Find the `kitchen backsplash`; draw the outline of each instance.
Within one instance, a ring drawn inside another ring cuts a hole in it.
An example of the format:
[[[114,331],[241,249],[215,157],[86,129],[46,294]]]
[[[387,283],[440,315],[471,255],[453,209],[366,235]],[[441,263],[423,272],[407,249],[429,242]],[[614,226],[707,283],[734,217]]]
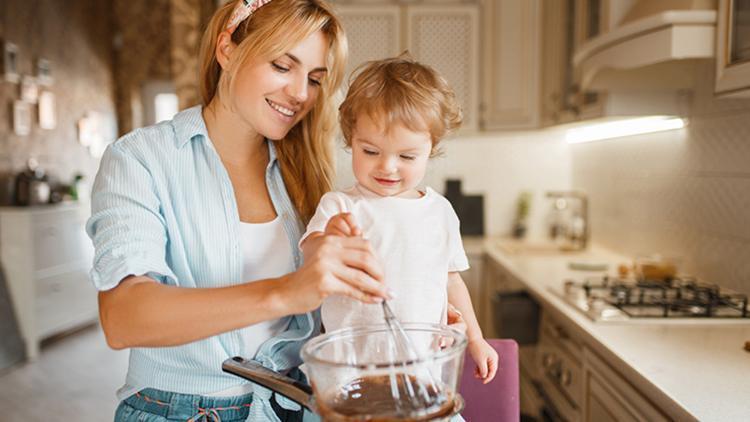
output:
[[[693,95],[688,126],[681,130],[571,146],[573,177],[573,186],[583,189],[590,194],[593,241],[627,254],[660,253],[680,258],[683,270],[708,282],[750,294],[750,100],[715,99],[712,94],[713,76],[712,65],[702,69],[699,86]]]
[[[543,223],[548,204],[543,194],[548,190],[569,189],[571,181],[570,156],[567,145],[561,141],[563,133],[559,128],[539,131],[504,133],[447,140],[440,144],[444,155],[432,158],[424,183],[443,194],[446,179],[461,179],[463,193],[469,195],[483,194],[484,198],[485,233],[489,235],[507,235],[511,231],[518,194],[525,189],[533,193],[530,215],[529,238],[538,238],[544,235]],[[338,177],[337,184],[339,188],[351,185],[354,180],[351,170],[351,155],[342,149],[338,153],[337,169]]]

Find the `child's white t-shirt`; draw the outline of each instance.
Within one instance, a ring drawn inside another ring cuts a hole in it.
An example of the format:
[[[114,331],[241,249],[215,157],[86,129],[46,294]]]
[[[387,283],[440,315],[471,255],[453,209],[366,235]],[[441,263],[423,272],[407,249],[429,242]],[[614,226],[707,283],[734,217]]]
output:
[[[327,193],[322,198],[301,242],[313,232],[323,232],[329,219],[339,213],[348,212],[353,215],[365,238],[371,242],[377,257],[381,259],[385,276],[385,282],[394,293],[395,298],[389,302],[397,317],[404,322],[446,323],[447,306],[447,281],[449,272],[463,271],[469,268],[467,257],[463,248],[459,230],[459,221],[451,205],[445,198],[428,187],[421,198],[381,197],[358,184],[344,191]],[[322,321],[328,332],[339,328],[384,323],[382,305],[364,304],[351,298],[337,295],[329,297],[324,301],[321,309]]]

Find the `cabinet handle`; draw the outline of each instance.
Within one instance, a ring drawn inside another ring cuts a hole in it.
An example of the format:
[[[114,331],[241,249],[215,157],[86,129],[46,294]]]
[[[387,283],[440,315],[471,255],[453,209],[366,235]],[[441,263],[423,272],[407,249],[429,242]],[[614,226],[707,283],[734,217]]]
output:
[[[543,359],[543,366],[545,369],[549,369],[552,365],[554,362],[554,357],[551,355],[547,353],[545,353]]]
[[[570,371],[571,370],[566,370],[564,371],[563,371],[560,377],[560,383],[564,386],[568,386],[571,384],[572,380],[572,375]]]

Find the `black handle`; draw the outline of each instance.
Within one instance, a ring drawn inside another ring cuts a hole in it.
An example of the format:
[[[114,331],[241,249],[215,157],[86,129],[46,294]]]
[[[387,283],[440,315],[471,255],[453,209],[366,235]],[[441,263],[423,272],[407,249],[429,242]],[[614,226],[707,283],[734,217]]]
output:
[[[258,384],[284,396],[296,402],[314,412],[316,412],[312,388],[308,385],[264,367],[255,361],[247,360],[238,356],[223,361],[222,370]]]

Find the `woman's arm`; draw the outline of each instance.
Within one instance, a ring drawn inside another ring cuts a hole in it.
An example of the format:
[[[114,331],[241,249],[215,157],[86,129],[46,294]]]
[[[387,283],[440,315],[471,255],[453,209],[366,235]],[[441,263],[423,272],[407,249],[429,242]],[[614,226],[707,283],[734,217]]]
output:
[[[369,242],[360,238],[347,238],[335,236],[315,236],[304,242],[305,264],[297,271],[276,279],[270,279],[221,288],[181,288],[158,283],[146,276],[129,276],[113,289],[99,293],[100,317],[108,344],[115,349],[181,345],[260,322],[294,314],[305,313],[317,308],[328,295],[339,294],[370,303],[387,294],[382,281],[382,271],[374,256]]]

